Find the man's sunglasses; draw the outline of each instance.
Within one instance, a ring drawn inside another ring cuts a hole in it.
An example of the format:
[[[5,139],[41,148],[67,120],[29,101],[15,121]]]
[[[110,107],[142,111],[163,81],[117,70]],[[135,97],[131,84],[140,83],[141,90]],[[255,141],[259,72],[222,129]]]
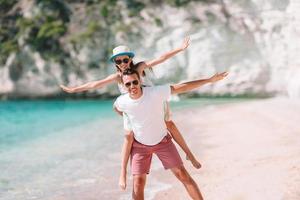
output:
[[[133,80],[135,81],[127,82],[123,85],[126,85],[124,86],[128,88],[132,86],[130,85],[138,85],[139,81],[137,80]]]
[[[122,62],[126,64],[130,61],[129,60],[128,58],[123,58],[125,59],[116,59],[115,62],[117,65],[120,65]]]

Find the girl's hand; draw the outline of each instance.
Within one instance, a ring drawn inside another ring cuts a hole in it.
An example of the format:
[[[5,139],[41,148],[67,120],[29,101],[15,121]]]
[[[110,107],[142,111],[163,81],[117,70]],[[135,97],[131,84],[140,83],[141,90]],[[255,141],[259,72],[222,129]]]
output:
[[[187,36],[184,40],[184,41],[181,47],[180,48],[181,50],[185,50],[189,45],[190,38],[188,37]]]
[[[72,88],[66,87],[67,86],[60,85],[60,86],[62,89],[63,90],[68,93],[73,93],[76,91]]]
[[[221,74],[217,73],[213,76],[210,78],[209,79],[210,82],[213,83],[223,79],[228,75],[228,72],[222,72],[224,73],[219,73]]]

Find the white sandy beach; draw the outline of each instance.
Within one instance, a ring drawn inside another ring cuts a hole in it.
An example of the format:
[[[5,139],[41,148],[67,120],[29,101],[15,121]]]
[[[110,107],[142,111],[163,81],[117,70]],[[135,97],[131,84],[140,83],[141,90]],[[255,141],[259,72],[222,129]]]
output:
[[[200,170],[195,169],[188,161],[184,160],[185,166],[199,185],[205,200],[300,200],[300,101],[281,98],[275,99],[255,100],[204,107],[180,109],[180,111],[174,111],[173,118],[181,131],[190,147],[203,166]],[[64,129],[59,132],[41,137],[0,153],[0,159],[2,171],[0,178],[0,199],[11,200],[36,199],[51,200],[105,200],[111,199],[126,200],[131,199],[132,179],[129,174],[128,187],[124,192],[118,186],[118,179],[120,167],[120,155],[122,140],[122,121],[119,117],[106,121],[96,120],[81,126]],[[146,200],[183,200],[190,199],[181,183],[169,171],[165,171],[157,158],[153,160],[145,191]],[[180,149],[181,156],[185,157]]]
[[[178,125],[189,145],[199,159],[203,166],[200,170],[194,169],[187,160],[185,166],[199,185],[205,199],[210,200],[300,200],[300,101],[281,98],[274,99],[258,100],[249,102],[237,103],[218,106],[214,106],[203,109],[191,109],[180,112],[174,113],[174,120]],[[184,188],[169,171],[162,170],[154,170],[150,173],[149,182],[153,179],[159,180],[163,183],[170,184],[171,188],[160,192],[153,198],[158,200],[169,199],[189,199]]]

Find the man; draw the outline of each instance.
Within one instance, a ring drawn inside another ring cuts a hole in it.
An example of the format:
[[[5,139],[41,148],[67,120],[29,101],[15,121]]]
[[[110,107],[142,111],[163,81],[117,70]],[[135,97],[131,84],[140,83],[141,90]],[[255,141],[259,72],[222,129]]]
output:
[[[114,104],[114,108],[118,112],[126,113],[131,123],[134,135],[134,141],[132,145],[131,156],[131,169],[133,176],[133,191],[132,195],[135,200],[144,200],[144,188],[146,181],[146,174],[148,174],[150,169],[152,154],[155,153],[161,161],[165,169],[170,169],[177,178],[182,182],[191,198],[197,200],[202,200],[203,198],[197,185],[185,168],[175,146],[172,141],[168,133],[164,120],[164,101],[167,101],[171,94],[177,94],[187,92],[206,84],[215,82],[221,80],[227,76],[226,72],[212,76],[212,78],[193,81],[179,84],[148,87],[142,87],[140,78],[138,72],[131,70],[127,70],[122,73],[122,82],[129,92],[118,97]]]

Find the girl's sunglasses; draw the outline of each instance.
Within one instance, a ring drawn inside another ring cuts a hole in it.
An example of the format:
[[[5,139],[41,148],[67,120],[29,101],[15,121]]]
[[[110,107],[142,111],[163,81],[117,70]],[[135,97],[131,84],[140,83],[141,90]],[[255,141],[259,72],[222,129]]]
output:
[[[137,80],[133,80],[135,81],[125,83],[125,85],[124,83],[125,87],[129,88],[130,87],[132,86],[130,85],[138,85],[139,81]]]
[[[123,58],[125,59],[116,59],[115,62],[117,65],[120,65],[122,62],[126,64],[130,61],[129,60],[128,58]]]

